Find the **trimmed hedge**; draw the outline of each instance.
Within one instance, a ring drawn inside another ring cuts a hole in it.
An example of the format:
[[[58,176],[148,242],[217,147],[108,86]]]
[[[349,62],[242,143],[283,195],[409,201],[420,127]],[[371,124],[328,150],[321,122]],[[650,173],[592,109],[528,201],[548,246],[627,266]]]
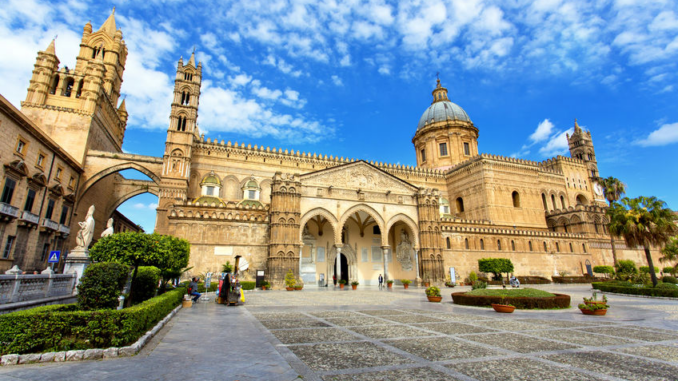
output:
[[[668,276],[664,276],[662,279],[662,281],[663,283],[678,284],[678,279],[674,278],[676,277]]]
[[[516,276],[516,277],[521,284],[521,285],[526,284],[550,284],[551,280],[548,279],[543,277],[535,276]]]
[[[541,309],[564,308],[569,308],[571,299],[569,295],[561,294],[555,294],[555,297],[536,298],[528,297],[506,297],[494,296],[479,296],[467,295],[465,292],[451,293],[454,304],[473,306],[491,306],[491,304],[512,304],[518,309]]]
[[[650,287],[637,287],[631,283],[623,282],[596,282],[591,284],[593,288],[604,292],[609,292],[626,294],[651,296],[666,297],[678,297],[678,288]]]
[[[86,268],[80,283],[77,287],[78,291],[77,297],[79,310],[84,310],[116,309],[119,303],[118,297],[122,291],[129,273],[129,268],[127,265],[110,262],[103,262],[99,263],[92,263]]]
[[[186,290],[179,288],[129,308],[121,310],[106,310],[84,311],[78,310],[76,304],[46,306],[0,315],[0,342],[4,345],[0,346],[0,355],[32,353],[127,346],[133,343],[173,310],[181,301]]]
[[[240,284],[243,290],[254,290],[256,285],[256,282],[254,281],[241,281]]]
[[[594,278],[589,276],[552,276],[553,283],[570,284],[590,283],[594,281]]]
[[[133,290],[132,303],[134,305],[150,299],[154,297],[157,291],[158,286],[158,282],[160,278],[161,272],[157,267],[151,266],[140,266],[137,270],[137,275],[132,285]]]

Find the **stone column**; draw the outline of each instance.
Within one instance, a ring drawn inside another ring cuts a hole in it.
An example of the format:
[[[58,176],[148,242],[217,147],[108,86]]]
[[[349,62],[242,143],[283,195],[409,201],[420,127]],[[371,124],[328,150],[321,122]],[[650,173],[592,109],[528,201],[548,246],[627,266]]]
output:
[[[384,281],[385,281],[391,278],[388,275],[388,255],[390,250],[390,246],[382,246],[383,256],[384,277]]]
[[[341,247],[338,246],[336,249],[336,262],[335,269],[337,284],[338,285],[341,278]]]
[[[302,270],[303,256],[303,248],[304,244],[302,243],[301,242],[299,249],[299,278],[301,279]]]
[[[419,262],[418,251],[419,251],[418,249],[414,249],[414,253],[416,270],[416,279],[418,283],[421,279],[420,274]]]

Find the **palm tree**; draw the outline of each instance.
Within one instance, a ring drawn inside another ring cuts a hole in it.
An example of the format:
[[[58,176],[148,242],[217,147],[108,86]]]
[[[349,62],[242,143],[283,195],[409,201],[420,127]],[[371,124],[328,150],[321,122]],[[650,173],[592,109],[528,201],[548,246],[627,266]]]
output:
[[[672,262],[674,269],[677,267],[676,262],[678,259],[678,237],[672,237],[670,240],[661,251],[663,255],[660,259],[660,262]],[[674,270],[672,273],[676,271]]]
[[[625,193],[626,189],[626,185],[616,178],[611,176],[607,178],[602,178],[598,179],[598,183],[603,187],[603,193],[609,204],[611,207],[613,202],[618,201]],[[610,235],[613,258],[613,262],[615,267],[617,266],[617,259],[616,250],[614,242],[614,237]]]
[[[614,202],[607,212],[610,218],[610,234],[616,237],[623,237],[628,247],[643,246],[645,253],[653,285],[658,285],[650,250],[650,246],[664,246],[672,236],[678,234],[678,227],[676,223],[676,215],[668,208],[664,202],[654,197],[645,197],[641,196],[633,199],[623,198],[620,203]]]

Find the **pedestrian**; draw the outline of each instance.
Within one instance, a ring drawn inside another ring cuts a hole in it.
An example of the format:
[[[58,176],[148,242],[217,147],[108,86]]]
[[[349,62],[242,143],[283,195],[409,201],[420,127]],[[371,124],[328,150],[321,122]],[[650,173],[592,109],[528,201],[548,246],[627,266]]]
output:
[[[383,286],[383,278],[382,274],[379,274],[378,280],[379,288],[380,290]]]
[[[336,274],[333,275],[333,281],[335,287],[337,283]]]
[[[198,287],[197,278],[194,277],[189,285],[190,295],[194,296],[192,300],[193,300],[194,303],[197,303],[199,298],[201,297],[201,295],[198,291]]]

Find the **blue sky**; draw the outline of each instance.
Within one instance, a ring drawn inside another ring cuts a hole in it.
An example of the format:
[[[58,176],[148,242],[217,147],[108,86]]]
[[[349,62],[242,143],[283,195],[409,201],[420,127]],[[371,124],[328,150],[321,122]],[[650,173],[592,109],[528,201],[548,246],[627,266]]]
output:
[[[437,71],[452,101],[464,108],[480,131],[479,151],[540,161],[567,152],[564,136],[577,117],[580,125],[592,132],[601,175],[618,177],[628,185],[628,196],[655,195],[676,209],[677,171],[672,155],[678,146],[677,72],[678,44],[678,4],[674,1],[479,0],[467,1],[297,1],[245,0],[187,4],[181,1],[77,1],[6,0],[0,12],[0,68],[0,92],[17,106],[24,97],[37,51],[45,48],[57,33],[56,51],[62,65],[74,66],[83,25],[90,19],[96,31],[116,5],[116,22],[130,50],[122,88],[130,115],[124,151],[157,156],[163,154],[176,63],[181,55],[187,60],[194,46],[204,69],[198,124],[207,137],[337,156],[413,165],[415,158],[411,140],[420,116],[430,103]],[[152,231],[156,198],[147,194],[130,199],[119,210]]]

